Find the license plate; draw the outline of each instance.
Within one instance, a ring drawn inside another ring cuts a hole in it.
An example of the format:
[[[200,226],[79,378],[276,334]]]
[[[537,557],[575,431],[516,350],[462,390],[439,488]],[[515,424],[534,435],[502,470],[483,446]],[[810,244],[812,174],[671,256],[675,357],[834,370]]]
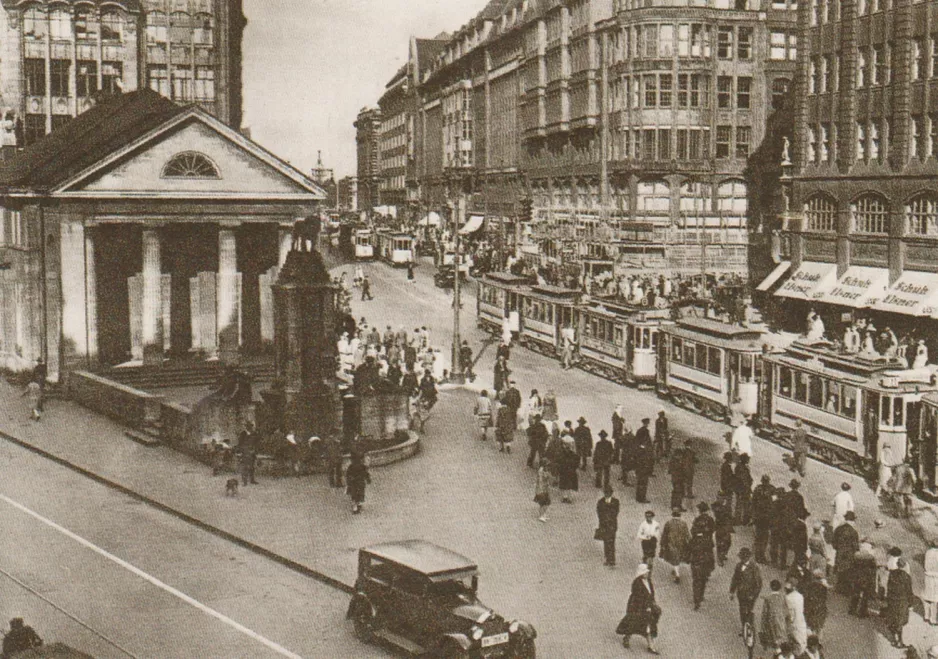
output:
[[[509,636],[507,632],[500,634],[481,638],[481,643],[482,647],[489,647],[500,644],[507,643],[509,639]]]

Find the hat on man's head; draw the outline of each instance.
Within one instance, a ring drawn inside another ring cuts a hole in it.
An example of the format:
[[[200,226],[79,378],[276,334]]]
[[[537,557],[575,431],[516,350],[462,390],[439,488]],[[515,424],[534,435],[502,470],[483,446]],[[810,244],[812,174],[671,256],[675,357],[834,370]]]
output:
[[[789,487],[794,490],[799,488],[800,486],[800,481],[797,479],[793,479],[789,482]]]
[[[587,424],[586,423],[586,421],[585,417],[580,416],[578,420],[578,424],[583,425]]]
[[[739,550],[738,555],[740,559],[745,560],[752,556],[752,551],[749,547],[744,547]]]
[[[709,505],[705,502],[700,502],[697,507],[698,509],[701,513],[709,511]]]
[[[614,492],[614,490],[611,484],[608,483],[604,486],[603,491],[604,495],[608,497],[608,496],[612,496]]]
[[[851,485],[847,482],[843,482],[840,488],[844,491],[848,491],[851,489]]]
[[[641,420],[642,424],[646,424],[650,423],[650,418],[646,417]]]
[[[761,482],[764,484],[769,484],[771,481],[771,476],[767,474],[763,474],[761,478]]]
[[[604,438],[608,437],[608,434],[606,430],[605,429],[601,429],[598,434],[600,436],[598,437]]]
[[[844,516],[845,521],[856,521],[856,515],[854,511],[847,511]]]

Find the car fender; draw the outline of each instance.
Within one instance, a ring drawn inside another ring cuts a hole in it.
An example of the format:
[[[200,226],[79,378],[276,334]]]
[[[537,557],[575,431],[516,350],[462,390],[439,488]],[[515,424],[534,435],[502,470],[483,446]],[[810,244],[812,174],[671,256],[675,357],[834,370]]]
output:
[[[469,637],[461,633],[449,633],[443,635],[442,640],[444,643],[448,639],[459,645],[462,650],[467,651],[472,647],[472,642]]]
[[[518,630],[517,635],[527,640],[533,640],[537,638],[537,632],[531,624],[520,620],[518,620]]]
[[[347,610],[346,618],[349,619],[355,615],[363,608],[370,612],[372,617],[376,616],[376,609],[367,596],[362,593],[356,593],[352,598],[352,599]]]

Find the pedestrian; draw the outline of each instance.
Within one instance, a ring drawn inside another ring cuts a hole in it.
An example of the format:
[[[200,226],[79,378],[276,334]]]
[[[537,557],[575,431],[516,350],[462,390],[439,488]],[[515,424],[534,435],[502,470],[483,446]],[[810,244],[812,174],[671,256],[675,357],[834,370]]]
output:
[[[776,654],[773,655],[773,659],[801,659],[796,653],[795,655],[794,646],[791,641],[786,640],[781,643]]]
[[[696,532],[692,529],[692,536],[688,546],[689,560],[691,571],[694,610],[698,611],[704,599],[707,582],[714,568],[713,545],[704,532]]]
[[[834,530],[843,523],[845,514],[850,511],[855,511],[855,506],[851,491],[850,483],[844,482],[841,485],[841,489],[833,499],[833,508],[834,512],[831,524]]]
[[[770,592],[763,597],[763,605],[759,635],[761,644],[763,648],[773,653],[778,651],[783,643],[787,643],[787,607],[784,593],[782,591],[782,585],[779,580],[775,579],[770,582]]]
[[[629,472],[636,471],[637,463],[637,451],[635,439],[635,435],[628,423],[624,423],[623,427],[620,451],[620,480],[626,487],[630,485],[628,476]]]
[[[712,507],[715,530],[714,534],[718,566],[723,567],[727,559],[729,550],[732,542],[733,524],[731,509],[729,502],[729,497],[721,494],[717,498]]]
[[[511,454],[511,445],[514,433],[516,416],[516,412],[507,404],[503,398],[502,403],[498,409],[495,426],[496,439],[500,445],[499,452],[507,453]]]
[[[787,581],[785,585],[786,615],[788,638],[793,647],[794,654],[798,656],[805,650],[807,642],[807,626],[804,614],[804,598],[791,581]]]
[[[795,428],[791,435],[791,439],[793,448],[793,458],[790,467],[792,471],[797,471],[803,479],[805,473],[807,456],[809,448],[808,434],[801,419],[795,421]]]
[[[239,437],[239,441],[238,448],[240,452],[240,461],[242,485],[257,484],[255,477],[255,473],[257,453],[256,438],[253,431],[253,425],[249,421]]]
[[[593,452],[593,462],[595,474],[595,486],[605,488],[610,484],[610,472],[614,451],[613,443],[609,441],[607,432],[603,429],[599,433],[599,441],[597,442]]]
[[[598,525],[594,535],[595,539],[603,541],[604,557],[604,565],[614,567],[616,563],[616,553],[615,544],[620,506],[620,502],[614,495],[612,486],[608,483],[604,486],[603,495],[597,502],[596,509],[598,520]]]
[[[657,548],[661,533],[661,528],[660,523],[655,520],[655,514],[652,510],[645,511],[645,519],[639,526],[636,536],[640,543],[644,563],[652,566],[657,552]]]
[[[375,299],[374,298],[371,291],[371,282],[369,277],[365,275],[362,280],[361,289],[361,301],[371,300]]]
[[[751,520],[752,485],[753,481],[749,464],[751,455],[743,453],[738,457],[733,477],[735,489],[734,493],[736,498],[735,513],[735,523],[744,526],[748,526]]]
[[[540,414],[535,414],[526,431],[528,439],[529,451],[527,466],[534,468],[535,464],[546,457],[546,450],[549,437],[548,431],[541,419]]]
[[[543,458],[539,461],[536,479],[534,502],[538,504],[539,508],[539,514],[538,521],[543,522],[548,522],[547,510],[551,503],[550,494],[550,475],[547,468],[547,461]]]
[[[542,419],[546,422],[553,422],[559,420],[558,412],[558,408],[556,395],[553,390],[547,390],[543,398],[542,405]]]
[[[38,410],[43,413],[44,409],[44,401],[46,389],[48,373],[47,367],[42,357],[38,357],[32,373],[32,380],[38,383],[40,389],[40,393],[38,405]]]
[[[372,483],[369,471],[365,463],[362,455],[358,452],[353,452],[351,458],[351,462],[345,473],[346,483],[346,490],[352,502],[352,513],[357,514],[361,512],[362,506],[365,499],[365,495],[366,485]]]
[[[787,550],[791,550],[792,554],[792,565],[805,566],[808,559],[809,540],[806,522],[803,517],[799,517],[794,520],[789,530],[788,537]]]
[[[736,458],[735,454],[730,451],[726,451],[723,455],[723,461],[720,468],[720,487],[719,494],[731,497],[736,489],[734,467]]]
[[[800,481],[792,479],[789,484],[790,490],[780,498],[779,512],[781,518],[779,522],[784,528],[782,535],[784,541],[780,546],[780,567],[784,568],[787,564],[787,554],[790,549],[797,554],[794,562],[798,562],[797,553],[803,547],[806,551],[807,537],[806,527],[804,531],[802,544],[802,528],[798,526],[798,521],[806,518],[809,514],[805,506],[804,498],[800,491]],[[795,530],[799,534],[797,538],[797,546],[792,544]]]
[[[415,284],[415,264],[412,258],[411,260],[408,261],[406,266],[407,270],[407,280],[413,284]]]
[[[459,363],[464,376],[471,382],[475,380],[475,375],[473,371],[473,352],[467,341],[464,340],[460,348],[459,355]]]
[[[611,420],[612,434],[612,439],[614,447],[614,451],[613,462],[617,464],[621,464],[621,456],[624,433],[625,421],[623,415],[623,409],[622,405],[617,405],[614,410]]]
[[[429,371],[425,371],[419,385],[420,398],[425,407],[428,413],[435,405],[438,399],[435,380]]]
[[[670,454],[671,450],[671,439],[669,431],[669,424],[664,410],[659,410],[657,418],[655,422],[655,434],[654,441],[656,458],[660,458]]]
[[[785,518],[783,513],[784,501],[787,494],[784,487],[779,487],[774,490],[771,508],[769,551],[770,562],[784,570],[787,566],[783,559],[788,541],[787,537],[790,526]]]
[[[909,620],[909,609],[914,603],[914,597],[911,577],[907,571],[907,564],[905,558],[898,558],[897,567],[890,571],[887,589],[885,614],[887,628],[891,636],[890,640],[896,648],[904,648],[903,635],[903,629]]]
[[[343,450],[341,438],[334,433],[327,437],[325,447],[325,454],[328,472],[328,476],[330,487],[337,488],[343,486]]]
[[[693,448],[693,443],[691,439],[685,440],[684,450],[682,454],[684,479],[684,497],[688,499],[694,499],[695,495],[693,491],[693,486],[696,466],[699,461]]]
[[[642,427],[636,432],[635,441],[636,503],[651,503],[647,498],[648,479],[652,474],[655,460],[653,447],[649,429],[650,419],[645,417],[642,421]]]
[[[506,360],[502,357],[497,357],[494,367],[494,388],[497,394],[508,386],[508,377],[510,372],[508,368]]]
[[[675,583],[680,583],[680,565],[687,562],[688,546],[691,538],[689,529],[686,523],[681,517],[682,509],[673,507],[671,519],[667,521],[662,529],[659,554],[672,568],[672,577]]]
[[[826,621],[828,610],[827,600],[828,596],[829,585],[822,570],[815,570],[810,578],[806,579],[799,587],[804,597],[804,617],[808,628],[813,635],[820,636]]]
[[[645,637],[649,652],[653,654],[660,654],[656,648],[657,626],[662,612],[655,599],[655,591],[650,576],[650,566],[640,562],[636,571],[627,605],[626,614],[620,622],[615,632],[623,635],[623,647],[630,648],[630,637],[635,634]]]
[[[519,413],[523,402],[520,392],[514,380],[509,380],[509,385],[504,394],[504,403],[512,410],[512,431],[517,429]]]
[[[870,599],[876,594],[876,585],[877,565],[872,546],[868,541],[864,540],[860,544],[860,548],[854,556],[851,570],[849,614],[863,618],[867,618]]]
[[[891,479],[891,485],[890,489],[896,499],[896,502],[901,505],[902,514],[906,517],[910,517],[912,509],[912,497],[916,481],[915,473],[911,466],[906,462],[902,462],[895,467]]]
[[[528,426],[532,425],[535,415],[539,418],[543,415],[543,405],[542,400],[537,389],[532,389],[531,394],[527,402],[527,407],[526,411]]]
[[[884,491],[892,476],[892,470],[896,465],[893,459],[891,447],[889,443],[883,443],[881,448],[879,462],[878,479],[875,493],[877,497]]]
[[[758,566],[753,560],[753,554],[751,548],[744,547],[739,550],[739,560],[731,580],[729,593],[731,599],[735,596],[738,602],[741,625],[745,625],[747,621],[754,625],[753,614],[755,603],[758,599],[762,589],[762,579],[761,572]]]
[[[924,586],[921,596],[924,606],[924,620],[932,625],[938,625],[938,537],[934,536],[929,540],[927,549],[924,556]]]
[[[22,394],[23,397],[27,397],[30,405],[31,415],[31,419],[38,422],[41,418],[42,394],[39,383],[34,380],[30,380]]]
[[[740,424],[734,429],[731,436],[730,448],[737,456],[748,455],[751,459],[752,453],[752,446],[753,432],[744,416]]]
[[[10,619],[10,630],[4,636],[2,644],[2,657],[12,657],[21,653],[25,653],[34,648],[42,647],[43,641],[31,626],[24,624],[23,618],[18,617]]]
[[[492,408],[492,403],[487,390],[483,389],[480,393],[475,405],[474,411],[477,421],[478,426],[481,432],[481,440],[486,441],[488,428],[493,427]]]
[[[813,526],[812,534],[808,539],[807,545],[809,554],[808,561],[808,570],[813,573],[819,570],[826,576],[828,572],[828,566],[832,563],[831,548],[828,544],[824,534],[824,522],[816,522]]]
[[[417,350],[415,345],[411,342],[404,346],[403,350],[405,367],[407,373],[412,373],[414,372],[417,360]]]
[[[510,359],[510,341],[502,341],[496,349],[496,359],[503,358],[507,363]]]
[[[593,450],[593,442],[591,430],[588,426],[585,418],[581,416],[578,420],[577,428],[573,431],[573,435],[577,454],[579,458],[579,466],[580,470],[586,470],[589,458]]]
[[[572,493],[578,490],[578,475],[577,471],[579,460],[572,442],[564,442],[559,452],[558,461],[558,472],[559,488],[561,492],[561,501],[564,503],[573,503],[572,497]]]
[[[817,635],[809,635],[807,639],[807,647],[804,654],[798,659],[824,659],[824,656],[822,652],[822,645]]]
[[[685,491],[684,484],[685,480],[683,456],[685,448],[679,448],[672,453],[668,467],[669,474],[671,475],[672,487],[671,500],[670,504],[672,509],[675,508],[683,509],[683,503]]]
[[[509,316],[504,316],[502,323],[502,343],[510,347],[513,338],[512,325],[511,320]]]
[[[752,520],[754,528],[754,546],[755,560],[761,564],[766,564],[766,547],[768,543],[770,530],[772,522],[772,512],[774,492],[774,488],[771,484],[771,477],[766,474],[762,476],[760,485],[754,489],[752,497]]]
[[[835,551],[835,568],[836,580],[835,584],[837,591],[843,594],[849,594],[852,575],[854,558],[860,546],[860,540],[858,532],[854,526],[856,516],[854,511],[848,511],[844,517],[844,522],[834,532],[832,545]]]

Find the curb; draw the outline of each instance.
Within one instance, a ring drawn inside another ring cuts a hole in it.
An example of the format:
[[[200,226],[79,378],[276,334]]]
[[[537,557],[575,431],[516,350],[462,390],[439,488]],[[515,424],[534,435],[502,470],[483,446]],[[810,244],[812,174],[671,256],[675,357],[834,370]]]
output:
[[[0,431],[0,438],[29,451],[107,487],[128,496],[224,540],[237,545],[257,555],[272,561],[295,572],[348,594],[355,593],[354,587],[259,545],[185,513],[75,464],[7,433]]]

